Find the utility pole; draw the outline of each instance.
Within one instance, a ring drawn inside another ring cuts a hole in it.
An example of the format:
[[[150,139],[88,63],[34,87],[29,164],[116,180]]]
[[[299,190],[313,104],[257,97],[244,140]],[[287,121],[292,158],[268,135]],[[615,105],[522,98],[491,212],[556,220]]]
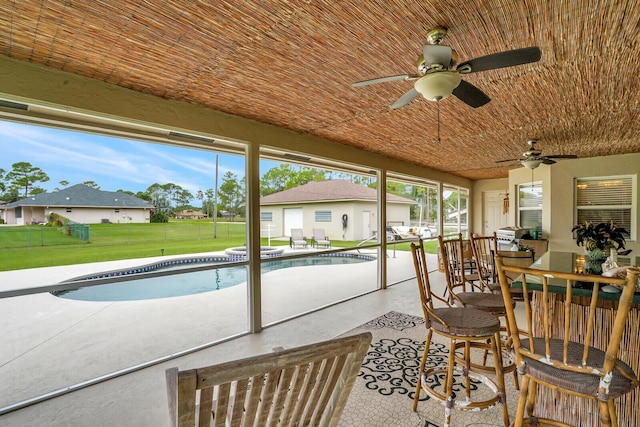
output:
[[[217,238],[217,214],[218,192],[218,154],[216,154],[216,158],[215,179],[214,202],[214,238]]]

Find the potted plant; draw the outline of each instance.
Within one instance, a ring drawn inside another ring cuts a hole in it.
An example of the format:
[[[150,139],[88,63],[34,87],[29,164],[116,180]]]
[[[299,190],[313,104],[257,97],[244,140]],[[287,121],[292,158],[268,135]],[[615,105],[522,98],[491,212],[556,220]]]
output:
[[[602,269],[601,264],[605,261],[610,253],[614,258],[620,250],[624,250],[626,241],[625,236],[630,237],[626,229],[616,226],[612,221],[608,223],[604,222],[597,224],[587,221],[583,224],[575,225],[571,231],[576,233],[576,245],[584,247],[587,258],[585,265],[585,271],[594,274],[602,274]],[[625,251],[626,254],[631,251]]]

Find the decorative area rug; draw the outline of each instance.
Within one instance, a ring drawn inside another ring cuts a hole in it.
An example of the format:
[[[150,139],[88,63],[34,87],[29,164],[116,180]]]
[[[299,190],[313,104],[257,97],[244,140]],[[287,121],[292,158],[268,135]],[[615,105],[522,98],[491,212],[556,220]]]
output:
[[[367,426],[372,427],[441,427],[444,420],[444,407],[422,392],[417,411],[413,412],[412,408],[420,360],[424,350],[426,331],[423,318],[396,312],[389,312],[358,327],[344,334],[345,335],[367,331],[373,333],[373,340],[340,421],[340,426],[347,427]],[[453,411],[451,427],[464,426],[502,426],[502,408],[498,406],[481,412],[461,411]],[[448,343],[434,333],[427,366],[445,366],[448,359]],[[505,375],[510,416],[514,416],[518,394],[514,384],[513,375]],[[453,390],[462,390],[458,379]],[[485,386],[481,386],[478,392],[483,394]]]

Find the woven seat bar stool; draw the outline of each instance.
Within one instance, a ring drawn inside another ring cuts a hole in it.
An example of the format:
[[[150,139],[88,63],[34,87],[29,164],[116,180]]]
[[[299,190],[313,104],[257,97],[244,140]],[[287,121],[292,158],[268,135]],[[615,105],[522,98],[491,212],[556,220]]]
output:
[[[419,366],[419,373],[413,405],[413,410],[416,412],[421,390],[425,391],[428,395],[445,406],[445,426],[450,426],[452,409],[477,411],[490,408],[498,404],[502,405],[504,423],[505,427],[509,425],[509,416],[507,408],[504,381],[499,347],[500,322],[496,316],[481,310],[450,306],[448,301],[432,292],[429,279],[423,242],[421,238],[417,243],[412,243],[411,247],[427,334],[424,351]],[[446,368],[440,367],[425,369],[433,332],[449,340],[449,355]],[[470,362],[470,346],[472,342],[491,351],[494,357],[494,367],[495,381],[474,369]],[[471,397],[471,379],[478,380],[491,390],[492,394],[488,399],[473,401]],[[453,389],[453,378],[456,371],[461,372],[465,379],[465,395],[461,397],[455,395]],[[446,375],[442,392],[431,385],[434,376],[440,376]],[[462,363],[458,363],[455,353],[460,343],[464,349],[464,356]],[[434,306],[434,301],[440,306]]]
[[[456,268],[462,258],[463,239],[461,233],[455,238],[444,239],[442,235],[438,237],[443,266],[448,289],[449,301],[451,305],[467,308],[472,308],[490,313],[503,321],[501,329],[505,334],[505,339],[499,341],[501,345],[500,360],[504,361],[502,353],[506,356],[510,355],[511,341],[509,327],[506,317],[506,310],[504,301],[501,294],[493,293],[489,289],[474,285],[468,292],[468,283],[461,279]],[[470,347],[485,349],[482,363],[472,363],[473,368],[489,372],[494,371],[493,367],[486,364],[487,356],[486,347],[474,342]],[[515,364],[508,359],[507,363],[502,365],[503,373],[513,373],[515,387],[519,390],[519,382]],[[511,305],[516,303],[511,299]]]
[[[522,382],[514,426],[561,426],[588,425],[585,419],[572,419],[575,415],[575,405],[568,405],[562,412],[563,420],[553,420],[536,416],[536,394],[544,395],[547,390],[596,401],[602,427],[618,426],[614,400],[640,386],[640,381],[630,366],[619,359],[623,351],[631,351],[627,343],[621,343],[640,271],[637,267],[629,267],[625,278],[610,277],[561,272],[504,265],[501,256],[497,254],[496,263],[505,303],[508,297],[509,282],[506,273],[511,272],[519,275],[522,284],[526,318],[516,317],[513,309],[508,307],[507,316],[513,332],[518,330],[520,320],[528,330],[528,337],[521,340],[518,334],[512,334],[516,363],[522,377]],[[622,288],[613,318],[605,321],[612,328],[597,335],[597,310],[599,306],[600,289],[607,284]],[[585,282],[593,282],[593,289],[590,296],[582,297],[587,299],[586,312],[580,316],[575,316],[574,287],[583,286]],[[536,316],[536,307],[542,311]]]
[[[478,279],[481,285],[483,291],[487,291],[500,294],[501,290],[496,271],[494,258],[497,251],[497,236],[494,231],[493,235],[485,236],[480,236],[477,234],[472,234],[470,238],[474,259],[478,274]]]

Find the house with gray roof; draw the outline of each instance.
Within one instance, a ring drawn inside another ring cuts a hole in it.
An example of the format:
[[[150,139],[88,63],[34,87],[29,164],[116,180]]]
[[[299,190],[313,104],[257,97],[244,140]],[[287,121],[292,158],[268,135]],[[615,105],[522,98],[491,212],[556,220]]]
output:
[[[323,228],[330,239],[343,240],[363,240],[372,236],[377,232],[377,190],[343,180],[329,180],[309,183],[260,198],[261,226],[261,236],[266,237],[291,236],[291,228],[302,228],[306,237],[311,237],[313,228]],[[410,225],[410,207],[418,202],[407,198],[387,193],[387,221],[396,224]]]
[[[54,192],[35,195],[15,202],[0,206],[0,212],[6,224],[24,225],[31,224],[46,223],[49,215],[53,213],[67,218],[74,222],[87,224],[108,222],[113,223],[149,223],[153,205],[146,201],[122,192],[103,191],[82,184],[78,184],[68,188]]]

